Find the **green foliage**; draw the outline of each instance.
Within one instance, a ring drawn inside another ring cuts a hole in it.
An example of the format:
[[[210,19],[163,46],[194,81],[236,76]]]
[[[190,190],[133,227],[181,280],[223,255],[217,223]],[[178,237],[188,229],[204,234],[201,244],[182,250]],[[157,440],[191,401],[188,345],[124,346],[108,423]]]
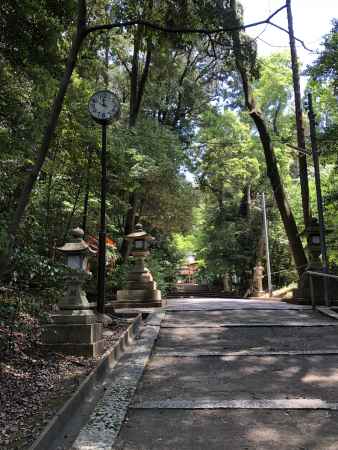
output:
[[[176,281],[177,272],[179,267],[179,263],[181,259],[182,254],[176,250],[175,243],[169,238],[164,239],[158,239],[155,248],[152,248],[151,255],[147,260],[147,265],[157,283],[158,290],[159,288],[164,296],[169,290],[173,288]]]
[[[264,158],[260,143],[248,117],[237,110],[242,101],[229,35],[221,32],[211,40],[209,35],[167,34],[137,27],[112,30],[110,34],[109,86],[121,100],[122,117],[108,128],[108,163],[107,226],[109,236],[119,243],[123,240],[131,193],[136,193],[135,210],[146,229],[156,236],[157,245],[149,259],[149,267],[163,293],[174,283],[179,262],[189,252],[195,253],[201,268],[200,277],[212,283],[220,282],[225,270],[237,274],[241,279],[242,291],[248,286],[257,257],[257,249],[261,232],[261,218],[255,209],[258,191],[268,191]],[[57,130],[33,194],[16,242],[17,247],[12,266],[17,285],[55,301],[63,284],[64,267],[54,260],[54,247],[64,243],[71,228],[83,224],[84,197],[88,192],[87,235],[98,235],[100,206],[100,127],[89,119],[87,105],[91,94],[103,86],[106,68],[103,56],[109,37],[103,33],[90,36],[84,43],[63,106]],[[0,83],[2,87],[0,102],[0,257],[6,258],[9,242],[4,231],[16,207],[23,181],[32,168],[52,101],[57,91],[71,43],[77,2],[25,0],[21,2],[5,0],[0,5]],[[278,53],[256,62],[256,49],[251,40],[243,37],[243,54],[250,73],[259,107],[268,121],[275,145],[279,165],[297,221],[302,221],[296,158],[282,142],[295,142],[290,62],[287,55]],[[332,31],[325,39],[323,52],[309,72],[319,121],[319,143],[322,150],[322,177],[328,227],[336,228],[337,206],[337,127],[336,76],[337,24],[335,20]],[[233,13],[220,1],[135,1],[123,0],[112,4],[112,17],[116,20],[144,18],[169,27],[221,27],[234,25]],[[283,284],[293,279],[292,264],[279,216],[271,205],[270,222],[273,271],[283,273],[275,283]],[[130,127],[133,55],[138,52],[138,88],[148,49],[152,51],[149,71],[135,127]],[[108,292],[114,292],[125,285],[128,266],[120,260],[108,277]],[[88,19],[90,24],[98,24],[108,20],[104,11],[105,1],[88,1]],[[331,266],[337,265],[337,249],[330,249]],[[310,169],[312,205],[315,212],[313,175]],[[192,184],[184,175],[188,169],[196,178]],[[336,230],[330,235],[333,245],[337,238]],[[95,276],[89,288],[96,291]],[[138,31],[142,34],[138,45],[136,38]]]
[[[56,289],[61,290],[64,285],[64,276],[68,273],[68,269],[63,264],[49,259],[36,253],[31,249],[20,250],[15,253],[11,264],[15,267],[11,277],[10,284],[17,287],[19,289],[44,292],[50,289]]]
[[[260,166],[254,150],[250,141],[250,128],[244,123],[242,123],[236,114],[230,111],[224,111],[222,114],[211,110],[202,115],[201,128],[197,143],[194,148],[192,154],[193,163],[198,180],[202,189],[212,193],[217,201],[220,209],[222,209],[225,201],[234,195],[241,196],[241,192],[248,183],[253,183],[258,179],[259,175]]]
[[[249,220],[240,216],[238,204],[235,202],[228,202],[226,208],[221,211],[214,210],[210,208],[205,208],[204,215],[203,232],[197,257],[205,262],[205,270],[208,280],[214,283],[221,284],[224,273],[236,273],[241,279],[241,289],[245,290],[248,286],[251,272],[255,264],[256,252],[261,229],[259,218],[254,216]]]
[[[322,185],[324,200],[324,207],[326,226],[329,231],[327,236],[329,264],[332,270],[337,271],[338,250],[337,246],[338,238],[337,220],[338,210],[337,202],[338,196],[338,180],[337,176],[338,170],[338,145],[337,147],[338,136],[337,71],[338,39],[338,21],[334,19],[332,31],[325,37],[323,43],[323,50],[313,65],[306,70],[311,77],[308,83],[308,88],[312,91],[318,127],[318,141],[320,152],[321,173]],[[313,209],[316,211],[316,204]],[[315,194],[313,191],[313,198]]]
[[[323,44],[324,48],[320,55],[313,65],[309,67],[307,73],[315,80],[321,82],[326,82],[331,81],[334,86],[337,95],[338,83],[338,19],[334,19],[332,22],[332,28],[330,32],[324,38]]]

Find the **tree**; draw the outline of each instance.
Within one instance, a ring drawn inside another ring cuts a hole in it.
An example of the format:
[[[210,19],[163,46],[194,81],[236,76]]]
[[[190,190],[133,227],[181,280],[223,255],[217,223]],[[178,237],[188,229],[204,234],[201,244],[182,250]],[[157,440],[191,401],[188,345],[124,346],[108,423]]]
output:
[[[332,23],[332,30],[324,37],[323,44],[323,49],[319,56],[312,66],[307,68],[307,73],[310,77],[307,88],[311,90],[315,101],[316,117],[318,125],[318,143],[320,151],[321,173],[324,196],[324,207],[327,229],[331,231],[327,236],[328,241],[329,261],[331,270],[337,270],[337,258],[338,254],[336,245],[338,237],[336,226],[338,193],[337,189],[338,157],[337,145],[338,129],[337,80],[338,66],[337,67],[338,45],[338,20],[334,19]]]
[[[295,113],[297,136],[297,145],[300,150],[298,158],[299,166],[299,176],[300,180],[302,201],[304,224],[305,228],[309,226],[311,213],[310,209],[309,190],[308,174],[306,154],[306,147],[303,117],[302,103],[300,85],[299,65],[298,63],[296,45],[294,33],[293,20],[291,4],[291,0],[286,0],[288,21],[289,34],[293,82],[294,93]]]
[[[253,80],[254,94],[258,104],[266,119],[272,136],[281,140],[292,138],[292,132],[290,129],[290,117],[285,117],[290,108],[290,104],[292,85],[292,73],[290,67],[290,59],[286,53],[275,53],[270,56],[263,58],[259,60],[260,71],[258,80]]]
[[[200,121],[200,132],[197,138],[197,142],[193,148],[192,157],[196,175],[201,189],[205,191],[209,191],[214,197],[217,202],[218,208],[221,213],[224,208],[224,204],[236,194],[240,193],[247,188],[248,185],[253,185],[258,178],[259,174],[259,165],[256,156],[252,151],[252,145],[250,141],[250,131],[248,126],[240,121],[236,114],[227,110],[222,113],[211,110],[202,115]]]
[[[307,73],[311,75],[314,80],[324,82],[332,82],[333,92],[337,96],[338,82],[338,36],[338,19],[334,19],[332,23],[333,27],[329,34],[325,36],[323,44],[324,48],[320,55],[313,65],[309,69],[308,67]]]
[[[255,99],[253,95],[250,77],[243,52],[245,37],[240,38],[240,31],[233,31],[233,38],[234,52],[237,68],[241,76],[245,100],[246,107],[257,128],[262,144],[265,156],[268,176],[270,179],[276,202],[278,206],[283,222],[297,270],[300,276],[304,272],[307,262],[303,247],[299,235],[296,223],[288,202],[280,175],[273,146],[266,123],[260,111],[257,109]],[[237,4],[236,0],[231,0],[231,5],[234,11],[237,11]]]
[[[152,1],[148,2],[146,7],[132,2],[124,1],[115,6],[121,14],[124,21],[120,22],[101,24],[94,23],[97,17],[100,19],[101,15],[96,12],[102,5],[95,2],[91,7],[92,17],[88,18],[87,4],[86,0],[77,0],[77,18],[65,69],[52,105],[48,119],[34,164],[23,186],[14,215],[8,226],[8,237],[13,243],[19,226],[24,216],[34,186],[47,156],[50,145],[54,136],[65,96],[77,61],[79,52],[85,39],[89,34],[101,31],[116,29],[122,29],[126,27],[136,26],[140,29],[145,26],[158,31],[180,35],[184,33],[195,33],[210,36],[211,32],[207,27],[214,26],[213,34],[217,34],[220,39],[226,30],[223,26],[226,21],[228,29],[234,28],[234,16],[231,10],[218,2],[209,1],[205,2],[188,4],[188,2],[181,3],[163,2],[158,2],[156,11],[164,11],[164,24],[157,24],[147,20],[146,13],[153,10]],[[12,15],[17,13],[18,5],[14,9],[10,7]],[[130,13],[136,14],[136,18],[128,20]],[[139,107],[139,101],[135,102],[135,112]],[[150,40],[147,54],[151,55]],[[250,26],[268,22],[261,21]],[[180,28],[181,23],[185,23],[185,28]],[[170,27],[174,22],[175,28]],[[135,57],[138,52],[136,47]],[[192,28],[187,27],[188,23]],[[70,3],[72,7],[75,3]],[[141,83],[141,93],[143,88]]]

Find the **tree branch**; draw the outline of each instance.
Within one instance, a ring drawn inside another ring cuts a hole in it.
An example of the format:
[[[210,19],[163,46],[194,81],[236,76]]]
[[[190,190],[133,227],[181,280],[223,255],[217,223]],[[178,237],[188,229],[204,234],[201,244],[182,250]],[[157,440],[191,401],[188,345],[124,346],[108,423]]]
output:
[[[270,25],[288,34],[289,34],[288,30],[278,25],[271,21],[276,15],[288,6],[285,4],[276,10],[265,19],[263,20],[247,24],[240,25],[233,27],[223,27],[215,29],[197,28],[172,28],[140,19],[137,19],[123,22],[119,22],[108,24],[97,25],[86,28],[86,34],[98,31],[112,30],[116,28],[129,27],[137,25],[143,25],[146,27],[159,31],[170,33],[204,34],[209,35],[224,32],[231,32],[243,30],[266,24]],[[314,51],[308,48],[302,40],[298,38],[294,38],[308,51],[314,53]]]
[[[270,21],[266,23],[270,24],[269,25],[273,26],[278,29],[288,34],[289,36],[289,31],[286,29]],[[304,49],[312,53],[316,53],[313,50],[309,49],[301,39],[294,37],[294,39],[302,45]]]
[[[122,57],[119,53],[117,49],[115,48],[114,47],[114,52],[115,52],[119,60],[124,67],[128,74],[131,75],[131,69],[129,68],[127,63]]]
[[[87,27],[86,34],[98,31],[113,30],[111,29],[118,28],[129,27],[137,25],[142,25],[149,28],[159,31],[170,33],[185,33],[204,34],[208,35],[223,32],[239,31],[258,26],[264,24],[270,23],[271,19],[284,9],[286,8],[286,4],[274,11],[274,12],[264,20],[252,23],[237,26],[233,27],[225,27],[213,29],[199,28],[172,28],[168,27],[141,19],[137,19],[123,22],[118,22],[107,24],[98,25]]]

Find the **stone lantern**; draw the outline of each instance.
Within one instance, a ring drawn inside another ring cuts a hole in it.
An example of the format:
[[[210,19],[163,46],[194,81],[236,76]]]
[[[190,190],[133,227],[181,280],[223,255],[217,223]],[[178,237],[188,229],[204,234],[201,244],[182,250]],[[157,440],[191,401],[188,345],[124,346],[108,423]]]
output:
[[[43,326],[43,340],[45,345],[52,350],[74,355],[95,356],[103,351],[102,326],[94,312],[90,309],[91,308],[82,285],[92,276],[88,269],[87,257],[95,253],[83,239],[84,233],[82,229],[77,228],[72,231],[72,241],[57,249],[65,255],[66,264],[69,269],[69,273],[65,277],[65,286],[64,295],[58,304],[58,311],[51,316],[51,323]]]
[[[299,281],[298,286],[294,291],[294,298],[299,303],[309,304],[311,299],[309,281],[309,277],[306,272],[309,271],[315,271],[319,272],[323,270],[322,262],[320,258],[321,252],[321,248],[320,227],[317,218],[312,218],[309,225],[299,236],[306,236],[307,242],[308,263],[305,271]],[[316,304],[323,304],[324,300],[323,291],[324,293],[324,286],[323,279],[317,277],[313,278],[314,295]],[[326,233],[330,233],[332,231],[325,229]]]
[[[78,316],[88,317],[95,316],[93,312],[89,309],[90,307],[86,294],[82,287],[86,280],[87,280],[92,276],[88,269],[88,256],[96,254],[83,239],[84,233],[82,229],[77,228],[72,231],[73,241],[68,243],[56,249],[64,254],[67,266],[71,269],[65,280],[65,294],[63,299],[59,304],[60,310],[67,311],[73,311],[72,315],[74,315],[74,310]]]
[[[307,239],[307,247],[309,262],[307,270],[321,270],[322,266],[321,259],[320,261],[321,248],[320,229],[319,224],[317,218],[312,218],[310,223],[306,230],[300,234],[305,234]]]
[[[135,227],[135,231],[126,236],[126,239],[131,242],[132,246],[131,255],[134,257],[135,263],[128,275],[127,289],[121,290],[117,292],[117,301],[115,305],[118,308],[129,307],[158,307],[162,306],[161,293],[157,288],[156,282],[154,281],[149,269],[145,267],[145,259],[149,254],[149,243],[155,239],[143,230],[143,226],[138,223]]]
[[[263,288],[264,268],[261,263],[262,262],[258,261],[257,265],[254,269],[254,278],[253,276],[254,284],[254,295],[257,296],[261,296],[265,294],[265,292]]]

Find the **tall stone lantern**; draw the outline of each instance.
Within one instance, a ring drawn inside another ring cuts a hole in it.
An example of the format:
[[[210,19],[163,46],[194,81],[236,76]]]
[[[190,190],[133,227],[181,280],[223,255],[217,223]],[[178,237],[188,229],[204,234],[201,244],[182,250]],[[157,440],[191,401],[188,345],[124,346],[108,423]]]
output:
[[[320,256],[321,254],[321,244],[319,223],[317,218],[313,217],[309,225],[304,231],[300,233],[300,236],[306,236],[307,244],[308,263],[306,269],[306,270],[300,279],[298,284],[298,288],[294,290],[294,298],[299,303],[309,304],[311,300],[309,281],[309,277],[306,273],[306,271],[313,271],[322,272],[323,266]],[[315,301],[317,305],[323,304],[324,298],[324,283],[322,278],[314,277],[313,281]],[[326,233],[330,233],[331,230],[326,229]]]
[[[322,270],[322,263],[320,259],[321,251],[320,229],[319,224],[317,218],[312,218],[310,223],[306,230],[300,234],[305,234],[307,239],[307,249],[309,262],[306,270]]]
[[[132,307],[162,307],[161,292],[157,289],[157,285],[151,273],[147,267],[145,267],[145,259],[149,254],[149,243],[155,239],[143,230],[143,226],[139,223],[135,226],[135,231],[126,236],[126,239],[132,243],[132,248],[131,255],[135,261],[134,265],[128,275],[127,289],[121,290],[117,292],[117,301],[115,304],[117,308]]]
[[[95,356],[103,351],[102,326],[94,312],[90,309],[91,308],[82,285],[92,276],[88,269],[88,263],[87,258],[95,253],[83,239],[84,233],[82,229],[77,228],[72,231],[72,241],[65,244],[61,247],[57,249],[65,255],[66,264],[69,269],[69,273],[65,277],[65,282],[64,295],[58,304],[58,310],[55,314],[51,315],[51,323],[44,325],[42,336],[44,344],[51,350],[74,355],[91,356]]]

